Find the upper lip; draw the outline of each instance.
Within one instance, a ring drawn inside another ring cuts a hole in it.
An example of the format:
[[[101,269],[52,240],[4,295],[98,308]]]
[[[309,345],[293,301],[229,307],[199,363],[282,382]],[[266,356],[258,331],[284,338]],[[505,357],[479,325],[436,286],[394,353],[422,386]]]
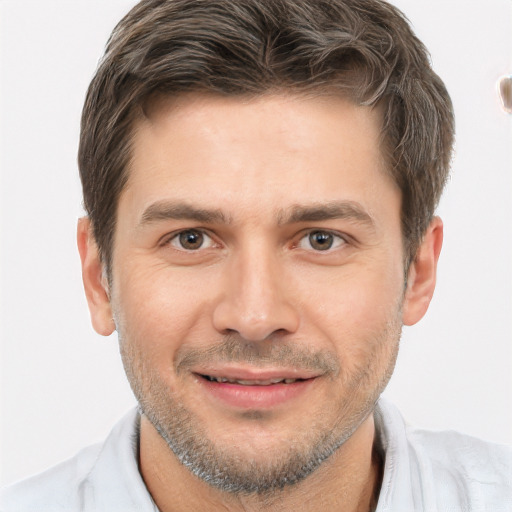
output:
[[[198,368],[193,370],[193,373],[216,378],[225,378],[231,380],[265,381],[273,379],[298,379],[305,380],[321,376],[320,374],[311,370],[287,368],[251,368],[247,367],[243,368],[239,367],[220,367],[218,368]]]

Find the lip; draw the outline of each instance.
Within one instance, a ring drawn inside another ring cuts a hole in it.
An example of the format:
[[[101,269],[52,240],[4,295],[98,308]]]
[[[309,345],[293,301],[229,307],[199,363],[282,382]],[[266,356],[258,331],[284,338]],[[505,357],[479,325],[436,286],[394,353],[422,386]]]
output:
[[[302,396],[316,381],[319,375],[308,371],[297,369],[282,369],[218,368],[216,369],[202,369],[194,372],[204,393],[215,401],[232,408],[256,410],[267,410],[295,400]],[[261,382],[261,384],[252,384],[246,385],[230,382],[220,382],[213,380],[209,380],[205,376],[216,378],[224,378],[230,380]],[[279,379],[299,379],[289,384],[283,382],[268,384],[269,381]]]

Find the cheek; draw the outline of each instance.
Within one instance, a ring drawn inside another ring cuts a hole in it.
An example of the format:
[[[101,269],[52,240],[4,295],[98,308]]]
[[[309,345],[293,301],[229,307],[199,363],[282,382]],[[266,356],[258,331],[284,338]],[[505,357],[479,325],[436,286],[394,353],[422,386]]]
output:
[[[312,335],[327,340],[331,348],[338,356],[343,377],[348,379],[353,375],[363,372],[365,367],[370,366],[377,374],[381,365],[385,365],[395,350],[400,336],[401,322],[400,312],[403,283],[400,267],[393,271],[386,270],[386,266],[378,267],[362,266],[358,269],[354,268],[334,273],[320,290],[317,286],[310,294],[308,303],[304,308],[305,323],[313,329]]]
[[[196,337],[203,338],[207,330],[207,312],[213,302],[213,297],[210,291],[215,288],[217,279],[213,273],[195,270],[156,265],[151,268],[138,266],[134,264],[116,278],[120,285],[114,288],[115,292],[113,298],[114,310],[126,339],[145,346],[148,353],[160,354],[163,350],[170,353],[188,337]],[[211,332],[207,335],[211,338]]]
[[[308,282],[310,286],[299,291],[300,295],[308,297],[307,306],[317,315],[322,318],[323,324],[327,326],[331,325],[345,329],[356,326],[362,327],[366,325],[370,326],[383,321],[399,309],[402,298],[404,284],[401,266],[358,264],[333,270],[326,275],[322,276],[318,275],[309,277]]]

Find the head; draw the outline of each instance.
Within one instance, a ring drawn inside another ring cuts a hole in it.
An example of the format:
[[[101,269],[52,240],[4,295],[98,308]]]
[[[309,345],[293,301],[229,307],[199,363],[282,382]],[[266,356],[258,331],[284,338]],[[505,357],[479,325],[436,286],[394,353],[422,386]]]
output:
[[[96,331],[106,335],[117,328],[126,373],[148,422],[180,462],[205,481],[231,493],[266,493],[301,481],[356,440],[393,371],[402,323],[412,324],[424,315],[433,291],[443,228],[433,214],[447,176],[453,132],[451,105],[443,84],[431,70],[425,50],[398,11],[382,1],[153,0],[140,2],[116,27],[88,92],[83,116],[79,161],[88,218],[78,230],[85,285]]]
[[[381,149],[387,160],[387,170],[402,192],[401,218],[406,258],[412,259],[435,210],[448,175],[453,138],[453,116],[451,102],[443,84],[431,67],[426,49],[413,33],[403,15],[388,3],[371,0],[321,1],[247,0],[234,2],[230,0],[147,0],[139,3],[116,27],[108,43],[104,57],[89,88],[83,112],[79,154],[79,164],[84,196],[84,203],[105,267],[109,273],[119,196],[128,178],[134,125],[155,97],[163,95],[174,97],[184,93],[205,92],[235,97],[264,95],[275,90],[318,95],[333,94],[347,99],[355,104],[378,108],[382,113]]]

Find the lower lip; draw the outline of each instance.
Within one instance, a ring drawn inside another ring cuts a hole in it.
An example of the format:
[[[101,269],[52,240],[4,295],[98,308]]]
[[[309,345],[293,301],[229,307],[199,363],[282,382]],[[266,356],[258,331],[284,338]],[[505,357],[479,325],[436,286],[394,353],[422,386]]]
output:
[[[210,381],[200,376],[199,380],[204,389],[216,399],[231,407],[246,409],[267,409],[281,405],[289,401],[296,399],[306,392],[316,379],[313,378],[288,384],[281,383],[264,386],[250,386],[233,383],[222,383],[214,381]]]

